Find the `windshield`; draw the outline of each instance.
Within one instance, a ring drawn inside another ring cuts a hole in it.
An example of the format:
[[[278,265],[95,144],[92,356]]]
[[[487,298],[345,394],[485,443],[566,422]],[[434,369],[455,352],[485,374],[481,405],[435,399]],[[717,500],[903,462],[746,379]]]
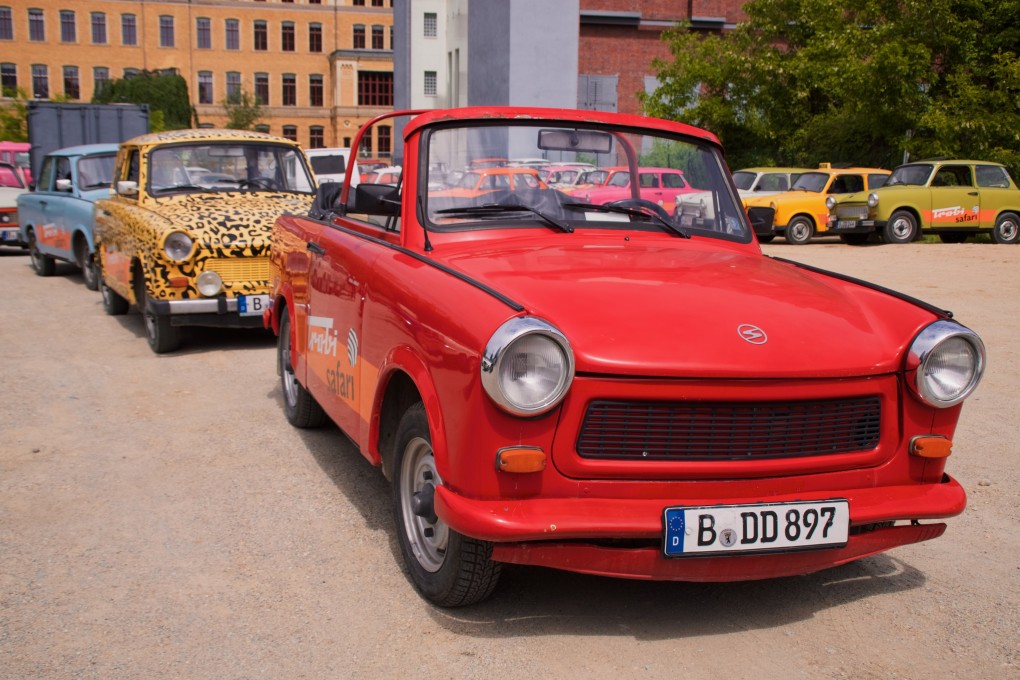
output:
[[[905,165],[897,167],[887,181],[886,186],[899,184],[904,185],[913,185],[922,186],[926,184],[934,166],[927,164],[921,164],[917,165]]]
[[[734,184],[738,190],[750,190],[757,175],[756,173],[750,172],[740,171],[733,173]]]
[[[801,175],[797,179],[792,186],[792,190],[800,190],[813,192],[817,193],[823,191],[829,179],[830,175],[826,173],[814,172],[808,172]]]
[[[175,144],[158,147],[149,154],[149,187],[153,195],[186,192],[234,191],[260,191],[313,193],[314,185],[302,155],[294,147],[268,142],[236,142],[202,144]]]
[[[111,186],[115,165],[116,153],[85,157],[80,159],[77,164],[79,189],[86,190],[101,188],[107,188]]]
[[[428,181],[418,183],[429,229],[552,228],[568,234],[579,228],[634,229],[750,240],[746,216],[730,187],[729,175],[717,147],[701,140],[596,123],[559,123],[551,121],[515,121],[500,125],[487,121],[465,121],[461,126],[436,128],[424,137],[422,168],[447,167],[447,173],[429,172]],[[588,183],[570,186],[542,180],[536,168],[538,157],[558,165],[579,164],[589,168],[587,182],[599,175],[610,175],[607,185]],[[505,164],[481,169],[493,159],[506,159]],[[634,170],[641,181],[629,181]]]

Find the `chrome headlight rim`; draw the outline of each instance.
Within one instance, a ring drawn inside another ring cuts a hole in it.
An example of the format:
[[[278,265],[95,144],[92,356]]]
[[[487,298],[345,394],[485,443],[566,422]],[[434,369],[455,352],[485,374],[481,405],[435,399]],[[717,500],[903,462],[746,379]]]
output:
[[[879,195],[873,192],[869,194],[867,201],[867,205],[871,208],[876,208],[879,203]]]
[[[480,366],[481,381],[485,391],[498,406],[510,414],[523,417],[531,417],[543,415],[558,406],[568,391],[574,378],[575,366],[573,351],[565,335],[549,323],[537,317],[515,317],[503,323],[493,334],[485,347]],[[542,336],[556,345],[562,357],[564,365],[561,377],[556,386],[543,399],[531,404],[518,403],[508,396],[500,381],[502,363],[510,353],[510,349],[519,341],[533,335]]]
[[[972,394],[980,382],[985,369],[986,359],[985,347],[981,339],[974,331],[952,320],[944,319],[931,323],[919,333],[912,343],[908,351],[906,361],[907,383],[914,395],[924,403],[937,408],[948,408],[959,404]],[[947,342],[959,338],[972,346],[974,363],[969,381],[950,398],[944,398],[937,395],[928,380],[931,363],[938,350]]]
[[[195,241],[191,238],[189,234],[181,230],[171,230],[164,235],[161,242],[161,249],[169,260],[179,263],[186,262],[192,258],[195,250]],[[187,252],[184,254],[184,247],[185,243]]]
[[[831,211],[835,208],[836,204],[836,199],[832,196],[828,196],[825,201],[826,208]]]
[[[223,289],[223,281],[221,276],[216,272],[207,270],[198,275],[196,279],[196,287],[201,295],[208,297],[214,297],[220,293]]]

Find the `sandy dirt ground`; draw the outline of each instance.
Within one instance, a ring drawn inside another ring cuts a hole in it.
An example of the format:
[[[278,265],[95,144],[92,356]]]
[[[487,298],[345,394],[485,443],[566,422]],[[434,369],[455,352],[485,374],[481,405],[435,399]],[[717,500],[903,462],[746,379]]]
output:
[[[940,538],[810,576],[740,584],[647,583],[598,578],[534,568],[508,567],[495,596],[478,606],[449,612],[432,607],[417,595],[402,570],[389,513],[389,486],[334,427],[305,433],[291,428],[282,414],[272,338],[260,332],[191,330],[182,352],[155,357],[146,346],[138,314],[110,318],[70,266],[48,280],[33,274],[26,256],[12,251],[0,253],[2,386],[0,457],[0,678],[632,678],[1020,678],[1020,459],[1017,448],[1020,374],[1020,248],[985,244],[854,247],[817,242],[807,246],[769,245],[766,252],[875,281],[949,309],[983,336],[989,351],[989,372],[963,411],[948,469],[968,490],[969,505]]]

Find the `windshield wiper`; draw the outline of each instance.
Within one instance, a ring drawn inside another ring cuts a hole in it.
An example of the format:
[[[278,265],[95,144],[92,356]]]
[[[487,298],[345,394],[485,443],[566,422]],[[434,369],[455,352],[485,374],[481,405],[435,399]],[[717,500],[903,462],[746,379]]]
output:
[[[179,191],[191,191],[196,190],[201,191],[205,191],[206,187],[190,184],[181,184],[177,185],[162,187],[156,190],[156,192],[161,193]]]
[[[559,221],[530,206],[524,205],[483,204],[478,206],[468,206],[444,209],[436,211],[435,214],[452,216],[459,215],[480,216],[478,217],[493,216],[509,212],[514,212],[518,213],[527,212],[537,216],[549,225],[565,233],[573,233],[574,229],[570,226]]]
[[[561,206],[568,208],[601,212],[625,214],[634,217],[650,218],[662,226],[675,235],[683,238],[690,239],[691,235],[688,231],[664,219],[654,212],[647,212],[638,208],[634,208],[619,206],[578,202],[565,202]]]

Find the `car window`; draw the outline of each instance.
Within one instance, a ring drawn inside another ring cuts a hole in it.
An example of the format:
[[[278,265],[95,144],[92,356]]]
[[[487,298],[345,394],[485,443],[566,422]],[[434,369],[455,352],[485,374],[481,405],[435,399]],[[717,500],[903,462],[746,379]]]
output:
[[[977,182],[978,187],[1008,188],[1010,183],[1008,174],[1004,168],[996,166],[977,165],[975,169]]]
[[[807,172],[798,177],[791,188],[794,190],[800,190],[818,193],[822,192],[826,185],[829,179],[829,174],[820,172]]]
[[[786,175],[778,173],[768,173],[763,176],[760,181],[757,190],[764,191],[785,191],[789,189],[789,181]]]
[[[889,179],[889,175],[885,174],[870,174],[867,176],[868,188],[872,189],[878,188],[885,185]]]
[[[14,167],[10,165],[2,165],[0,168],[0,186],[23,189],[24,187]]]
[[[623,171],[615,173],[611,176],[606,184],[607,186],[624,187],[629,186],[629,172]]]
[[[44,191],[49,191],[52,187],[52,182],[55,172],[56,161],[55,157],[50,156],[45,158],[37,184],[38,189]]]
[[[927,164],[919,164],[915,165],[905,165],[895,168],[886,183],[888,185],[907,185],[922,186],[926,184],[934,166]]]
[[[732,174],[734,183],[737,189],[742,190],[750,190],[752,187],[757,174],[752,172],[739,171]]]
[[[127,165],[127,175],[125,179],[136,182],[140,182],[140,152],[136,149],[132,149],[130,153]]]
[[[55,179],[59,180],[63,179],[70,180],[72,179],[71,170],[71,163],[69,158],[65,157],[58,157],[56,160]]]
[[[662,182],[664,187],[669,188],[684,188],[688,186],[682,175],[678,173],[664,173],[662,176]]]
[[[863,177],[859,175],[840,175],[835,177],[827,192],[831,194],[852,193],[862,191],[864,187]]]
[[[77,164],[79,188],[85,190],[103,187],[109,187],[112,181],[115,159],[115,154],[111,154],[91,156],[79,159]]]
[[[971,177],[970,168],[966,166],[944,166],[939,168],[934,177],[931,184],[932,187],[947,187],[974,186]]]
[[[639,173],[639,186],[643,188],[655,188],[659,187],[659,179],[656,175],[648,173]]]

